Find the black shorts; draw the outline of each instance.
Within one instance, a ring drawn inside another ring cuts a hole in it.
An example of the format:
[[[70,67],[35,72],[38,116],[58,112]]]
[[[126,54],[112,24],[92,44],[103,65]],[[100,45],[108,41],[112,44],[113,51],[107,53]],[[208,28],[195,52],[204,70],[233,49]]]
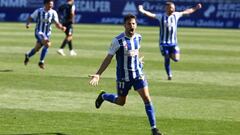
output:
[[[69,24],[64,24],[62,25],[66,27],[65,35],[66,34],[68,36],[73,34],[73,28],[72,23],[67,23]]]

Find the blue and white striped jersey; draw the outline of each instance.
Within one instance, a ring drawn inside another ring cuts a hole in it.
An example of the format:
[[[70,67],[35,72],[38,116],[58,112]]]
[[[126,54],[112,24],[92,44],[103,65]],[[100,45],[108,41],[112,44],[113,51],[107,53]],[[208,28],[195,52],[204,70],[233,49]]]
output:
[[[139,60],[139,56],[140,42],[142,38],[140,34],[135,33],[133,37],[130,38],[126,36],[124,32],[123,32],[112,40],[111,46],[109,49],[108,54],[113,55],[117,54],[116,55],[116,59],[117,63],[116,71],[117,81],[129,81],[136,78],[143,77],[142,63]]]
[[[165,46],[173,46],[177,45],[177,25],[179,18],[180,18],[184,15],[183,14],[179,12],[175,12],[169,16],[166,14],[158,14],[156,15],[156,19],[158,19],[160,24],[160,45]]]
[[[38,8],[40,9],[36,9],[31,15],[31,18],[35,20],[36,21],[36,25],[35,32],[38,33],[40,32],[46,34],[44,35],[50,36],[51,34],[51,26],[52,22],[60,23],[59,22],[59,21],[57,13],[55,10],[51,9],[49,11],[45,11],[44,8]]]

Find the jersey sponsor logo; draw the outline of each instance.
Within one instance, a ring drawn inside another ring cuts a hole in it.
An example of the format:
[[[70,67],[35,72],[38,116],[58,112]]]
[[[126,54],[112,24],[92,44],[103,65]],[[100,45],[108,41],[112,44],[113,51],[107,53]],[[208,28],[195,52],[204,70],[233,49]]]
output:
[[[129,50],[125,52],[125,55],[133,57],[133,56],[137,56],[139,54],[139,50]]]
[[[126,15],[130,13],[135,15],[139,14],[138,13],[136,6],[134,2],[130,2],[128,1],[125,6],[123,10],[122,15]]]
[[[42,23],[43,22],[47,23],[50,22],[50,19],[46,18],[42,19]]]
[[[164,20],[164,26],[167,27],[174,27],[174,23],[166,20]]]

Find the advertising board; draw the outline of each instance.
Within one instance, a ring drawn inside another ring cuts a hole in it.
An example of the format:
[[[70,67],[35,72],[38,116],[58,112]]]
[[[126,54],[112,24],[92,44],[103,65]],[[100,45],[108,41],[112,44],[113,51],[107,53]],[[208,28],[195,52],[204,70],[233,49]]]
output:
[[[75,23],[87,23],[110,24],[120,24],[124,21],[122,19],[125,14],[132,13],[138,17],[138,24],[142,25],[146,25],[155,26],[159,24],[156,20],[146,17],[139,13],[137,8],[139,4],[143,5],[145,9],[155,13],[160,13],[164,12],[165,6],[165,1],[159,0],[75,0],[76,12]],[[181,18],[179,22],[179,26],[188,27],[199,27],[222,28],[240,28],[240,2],[233,0],[175,0],[176,7],[176,11],[181,11],[185,9],[193,6],[200,2],[202,3],[203,7],[202,9],[188,16]],[[35,9],[43,6],[42,1],[30,0],[0,0],[0,21],[17,21],[24,22],[27,18]],[[55,0],[55,9],[65,2],[65,0]]]

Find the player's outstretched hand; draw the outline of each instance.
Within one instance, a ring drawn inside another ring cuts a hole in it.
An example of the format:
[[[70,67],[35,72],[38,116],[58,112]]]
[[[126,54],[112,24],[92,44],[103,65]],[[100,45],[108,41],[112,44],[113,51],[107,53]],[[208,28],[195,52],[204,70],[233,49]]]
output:
[[[142,14],[144,12],[143,5],[139,5],[138,8],[138,9]]]
[[[89,76],[91,79],[89,83],[89,84],[93,86],[97,86],[100,78],[101,77],[97,74],[93,74],[95,75],[89,75]]]
[[[143,64],[144,64],[144,60],[143,62],[144,56],[143,56],[139,58],[139,61]]]
[[[200,3],[199,3],[196,5],[196,9],[201,9],[202,8],[202,4]]]

